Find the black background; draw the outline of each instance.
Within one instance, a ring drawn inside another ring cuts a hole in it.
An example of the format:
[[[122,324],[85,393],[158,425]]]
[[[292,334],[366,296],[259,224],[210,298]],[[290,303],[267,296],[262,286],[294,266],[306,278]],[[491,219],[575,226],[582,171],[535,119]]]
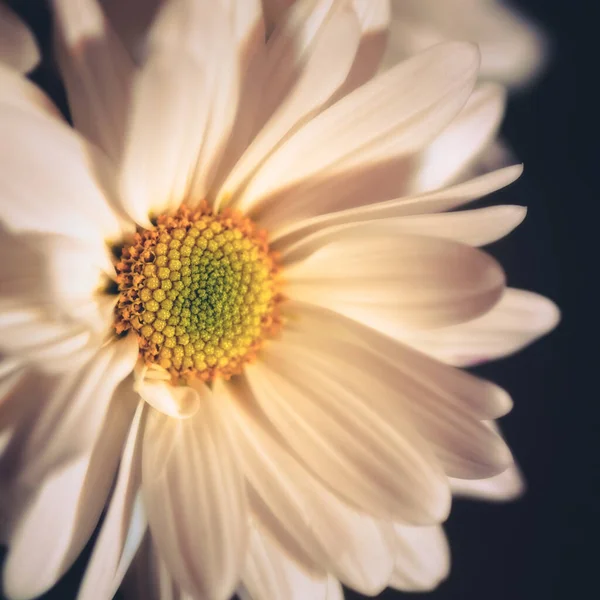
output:
[[[545,28],[552,40],[552,59],[545,73],[532,87],[511,97],[502,133],[527,169],[518,183],[492,197],[492,203],[512,203],[528,206],[527,221],[515,232],[489,249],[505,266],[510,286],[528,288],[555,299],[563,311],[562,323],[553,334],[515,356],[474,370],[508,389],[515,401],[515,409],[500,423],[529,484],[527,494],[517,502],[499,505],[456,500],[446,528],[452,548],[452,574],[435,592],[421,596],[430,600],[580,599],[598,597],[597,572],[600,558],[597,503],[600,496],[600,465],[596,441],[600,435],[598,379],[600,360],[598,329],[598,281],[600,274],[596,260],[598,190],[592,187],[592,169],[600,170],[597,119],[600,103],[597,90],[598,66],[596,3],[591,0],[513,0],[514,5],[522,8]],[[46,54],[49,50],[49,15],[42,0],[15,0],[10,3],[34,29]],[[42,597],[46,600],[74,599],[88,551],[55,588]],[[64,95],[48,64],[43,64],[32,76],[64,107]],[[380,598],[388,600],[418,596],[386,590]],[[351,600],[361,597],[348,591],[347,598]]]

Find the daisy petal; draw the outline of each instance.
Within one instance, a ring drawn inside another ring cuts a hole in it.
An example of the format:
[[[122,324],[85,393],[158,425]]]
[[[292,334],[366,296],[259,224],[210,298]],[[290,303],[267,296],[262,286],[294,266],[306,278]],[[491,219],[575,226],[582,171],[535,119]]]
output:
[[[286,271],[288,286],[286,291],[290,298],[329,308],[365,324],[388,335],[395,336],[404,330],[436,328],[468,321],[485,313],[499,300],[504,290],[505,280],[501,267],[489,256],[473,248],[447,240],[408,235],[395,236],[374,225],[364,230],[357,228],[339,232],[334,241],[325,244],[303,261],[290,266]]]
[[[237,107],[237,68],[235,50],[227,43],[231,36],[229,18],[224,8],[193,0],[178,0],[165,5],[156,19],[149,34],[149,56],[134,84],[130,125],[127,133],[122,172],[121,189],[127,211],[136,222],[143,226],[149,226],[148,214],[177,208],[188,195],[199,200],[206,198],[206,188],[216,167]]]
[[[434,332],[422,331],[411,331],[402,339],[405,343],[448,364],[456,366],[471,366],[513,354],[549,332],[558,324],[560,317],[559,309],[551,300],[531,292],[509,288],[505,292],[498,304],[483,316],[463,324],[439,329]]]
[[[246,385],[229,386],[232,406],[232,422],[236,422],[235,438],[240,449],[240,457],[249,486],[251,506],[257,523],[287,551],[291,550],[294,557],[300,556],[299,564],[307,565],[314,573],[314,563],[331,572],[349,586],[365,594],[373,595],[380,592],[386,585],[393,567],[392,550],[384,528],[372,518],[353,509],[338,498],[313,476],[262,427],[250,407],[256,403]]]
[[[264,164],[251,181],[236,205],[243,210],[256,209],[257,205],[275,194],[300,183],[322,179],[345,170],[358,168],[370,162],[377,163],[396,156],[409,155],[422,148],[457,114],[468,98],[475,80],[478,64],[477,50],[466,44],[448,44],[439,46],[407,61],[371,81],[344,98],[312,120],[281,146]],[[290,221],[307,215],[301,204],[287,205],[289,199],[286,195],[286,207],[274,212],[274,207],[270,208],[269,225],[286,220]]]
[[[243,478],[238,466],[222,420],[221,410],[213,397],[203,399],[201,408],[193,417],[183,420],[172,419],[154,410],[149,411],[143,438],[142,489],[151,531],[161,555],[176,581],[192,596],[215,600],[229,597],[235,589],[246,552],[247,512]]]
[[[4,568],[5,592],[9,598],[32,598],[40,595],[48,589],[63,575],[83,549],[97,524],[111,488],[133,412],[127,398],[116,397],[102,421],[94,423],[96,431],[88,436],[86,448],[81,452],[54,464],[53,470],[45,477],[40,477],[30,484],[37,490],[25,507],[10,540],[10,548]],[[63,443],[66,438],[58,434]],[[47,507],[52,507],[51,517]],[[52,462],[50,458],[45,458],[47,463]]]
[[[482,478],[498,474],[512,464],[512,457],[502,438],[475,414],[465,399],[439,387],[438,382],[423,367],[413,371],[412,351],[397,344],[394,353],[380,355],[377,347],[369,348],[370,337],[361,339],[360,328],[349,327],[343,332],[344,322],[331,315],[329,326],[319,318],[314,318],[310,311],[296,313],[298,319],[297,330],[287,338],[290,344],[292,339],[307,352],[313,353],[323,365],[321,369],[332,378],[337,373],[356,373],[353,377],[364,389],[374,409],[383,414],[394,429],[400,430],[407,421],[426,439],[448,475],[465,478]],[[483,392],[487,386],[482,382],[472,387]],[[342,328],[342,336],[335,331]],[[488,394],[495,392],[493,386]]]
[[[25,73],[34,69],[39,61],[40,57],[38,48],[34,37],[27,27],[11,9],[2,2],[0,5],[0,62],[20,72]]]
[[[277,248],[285,248],[297,242],[301,245],[303,237],[327,227],[385,219],[442,212],[456,208],[492,193],[514,182],[523,172],[522,166],[517,165],[496,171],[457,185],[421,195],[402,197],[392,200],[365,205],[329,213],[314,217],[300,220],[292,225],[275,228],[271,236]]]
[[[455,496],[495,502],[511,501],[519,497],[524,493],[526,485],[524,480],[517,466],[513,465],[502,473],[493,477],[479,480],[450,479],[450,485]]]
[[[13,106],[21,109],[48,115],[58,119],[62,119],[60,112],[49,97],[39,88],[19,73],[15,71],[11,68],[0,62],[0,104]],[[4,5],[0,3],[0,11]]]
[[[340,98],[369,81],[377,72],[383,57],[388,38],[388,30],[391,14],[389,0],[353,0],[353,4],[361,26],[361,40],[350,72],[343,87],[338,93],[337,97]]]
[[[270,600],[282,598],[289,600],[328,600],[328,582],[327,577],[320,577],[308,574],[301,569],[292,561],[266,536],[261,534],[256,528],[252,528],[250,535],[248,552],[245,566],[242,575],[242,579],[245,589],[240,593],[242,600]]]
[[[76,7],[68,0],[53,0],[55,21],[57,56],[64,80],[75,127],[110,156],[117,163],[123,148],[130,89],[134,68],[131,58],[107,20],[97,0],[80,0]]]
[[[145,379],[136,375],[136,382],[134,388],[146,402],[156,410],[170,417],[180,419],[190,418],[199,410],[201,402],[201,396],[196,389],[187,386],[175,387],[168,383],[161,381],[154,381]]]
[[[83,368],[59,377],[55,376],[44,382],[45,390],[37,390],[37,394],[30,394],[34,401],[47,394],[44,406],[36,406],[31,421],[20,433],[21,448],[13,466],[20,485],[33,486],[49,472],[73,461],[80,455],[87,455],[95,445],[100,443],[100,437],[103,433],[103,424],[108,420],[123,419],[128,422],[132,411],[123,388],[118,388],[122,380],[132,372],[139,351],[134,335],[103,347]]]
[[[328,354],[315,353],[313,348],[307,349],[292,340],[269,344],[262,362],[247,369],[246,375],[252,391],[266,418],[279,432],[289,446],[309,469],[345,500],[372,515],[386,519],[394,517],[413,523],[431,523],[446,518],[449,499],[446,481],[436,460],[425,441],[418,435],[409,417],[391,426],[379,411],[363,400],[371,396],[370,379],[341,373]],[[394,392],[388,388],[388,396]]]
[[[90,156],[95,156],[94,164],[101,162],[101,157],[95,149],[64,123],[40,114],[7,106],[0,117],[0,126],[3,132],[3,142],[0,149],[0,218],[11,230],[55,234],[75,238],[99,253],[105,253],[106,240],[119,239],[122,232],[120,221],[110,207],[104,194],[93,179],[90,170]]]
[[[506,101],[506,93],[502,87],[492,84],[486,84],[476,89],[470,97],[463,109],[446,129],[429,145],[420,158],[422,166],[418,171],[412,186],[413,193],[420,193],[438,189],[456,180],[480,155],[496,136],[504,112]]]
[[[396,547],[396,565],[394,573],[390,582],[390,586],[396,589],[413,592],[433,590],[437,585],[448,576],[450,566],[450,554],[447,540],[441,527],[412,527],[395,523],[394,528]]]
[[[302,123],[324,106],[346,79],[359,43],[360,31],[357,17],[350,8],[348,0],[313,0],[296,3],[286,18],[270,39],[265,57],[263,89],[260,101],[260,110],[256,118],[257,124],[265,123],[225,181],[221,194],[223,201],[233,196],[282,141]]]
[[[98,598],[113,598],[143,538],[147,525],[144,512],[138,492],[140,485],[141,434],[139,435],[144,404],[140,402],[134,416],[124,448],[112,497],[78,594],[77,600],[94,600]]]
[[[467,245],[480,246],[492,243],[506,236],[524,220],[526,213],[525,207],[508,205],[446,213],[389,218],[382,220],[349,223],[325,228],[300,239],[295,243],[288,245],[282,253],[282,257],[286,263],[290,264],[308,256],[327,243],[336,240],[340,231],[356,228],[363,232],[372,230],[377,233],[387,235],[409,234],[453,240]]]

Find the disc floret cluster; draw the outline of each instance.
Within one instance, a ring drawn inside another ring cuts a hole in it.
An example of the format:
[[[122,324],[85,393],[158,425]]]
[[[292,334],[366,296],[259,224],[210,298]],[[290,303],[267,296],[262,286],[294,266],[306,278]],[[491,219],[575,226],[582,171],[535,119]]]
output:
[[[170,373],[174,381],[196,377],[209,382],[219,375],[227,378],[241,371],[242,366],[253,359],[264,340],[272,335],[278,326],[279,280],[276,258],[269,250],[265,232],[257,229],[252,221],[229,209],[215,215],[205,203],[195,210],[183,208],[174,215],[162,215],[157,218],[155,228],[137,231],[131,244],[124,247],[116,266],[119,297],[116,309],[116,331],[120,333],[133,329],[138,337],[141,355],[147,365],[158,365]]]

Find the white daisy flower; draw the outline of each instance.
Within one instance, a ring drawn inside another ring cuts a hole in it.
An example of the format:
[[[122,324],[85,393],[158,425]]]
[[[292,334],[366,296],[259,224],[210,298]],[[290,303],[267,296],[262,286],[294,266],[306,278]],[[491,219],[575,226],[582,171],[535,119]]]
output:
[[[4,64],[17,70],[24,73],[33,70],[39,61],[39,52],[36,41],[27,27],[21,20],[4,2],[0,1],[0,64]]]
[[[133,597],[226,600],[236,591],[253,600],[342,598],[341,583],[369,595],[389,586],[420,591],[436,586],[449,572],[448,548],[440,524],[448,515],[452,492],[503,500],[519,493],[521,485],[511,454],[492,421],[511,410],[510,396],[495,385],[452,367],[511,354],[555,326],[558,311],[550,301],[528,292],[506,289],[502,267],[478,248],[508,234],[525,216],[523,207],[505,206],[445,213],[512,183],[522,170],[516,166],[454,183],[494,134],[503,109],[503,92],[492,85],[473,92],[479,63],[478,50],[464,42],[439,45],[375,77],[386,35],[364,34],[386,11],[386,2],[369,2],[360,13],[346,0],[308,0],[294,4],[266,42],[260,1],[166,1],[151,27],[143,61],[137,66],[95,1],[55,0],[57,48],[76,131],[66,124],[44,94],[9,69],[1,67],[0,118],[2,128],[0,202],[2,261],[0,268],[0,468],[3,536],[10,546],[4,569],[5,593],[11,598],[33,598],[51,587],[76,559],[107,508],[78,599],[111,598],[128,570]]]

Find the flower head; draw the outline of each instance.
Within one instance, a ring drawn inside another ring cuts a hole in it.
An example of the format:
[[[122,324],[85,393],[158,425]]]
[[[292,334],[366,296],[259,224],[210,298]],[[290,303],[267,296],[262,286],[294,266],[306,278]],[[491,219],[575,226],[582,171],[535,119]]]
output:
[[[506,391],[452,367],[511,353],[550,329],[558,319],[554,304],[533,294],[505,289],[505,276],[495,260],[476,248],[504,236],[523,220],[524,209],[512,206],[448,212],[513,182],[522,171],[518,165],[463,182],[460,175],[496,132],[504,97],[494,86],[474,91],[479,59],[476,48],[460,42],[437,46],[376,77],[385,39],[368,26],[387,15],[387,3],[316,0],[294,3],[266,42],[261,3],[167,0],[152,23],[140,64],[135,63],[95,0],[82,1],[79,13],[65,0],[55,0],[58,53],[76,129],[65,123],[45,96],[15,73],[4,68],[0,116],[7,143],[2,145],[1,244],[16,260],[2,263],[1,334],[3,400],[0,409],[1,469],[9,551],[3,576],[9,596],[30,599],[52,585],[78,555],[109,504],[80,593],[81,598],[111,597],[128,569],[135,596],[146,599],[157,587],[212,600],[227,600],[236,589],[254,599],[342,597],[340,582],[372,595],[390,584],[401,589],[431,589],[448,573],[448,552],[440,524],[448,514],[453,491],[504,498],[518,493],[519,481],[510,452],[492,421],[512,408]]]

